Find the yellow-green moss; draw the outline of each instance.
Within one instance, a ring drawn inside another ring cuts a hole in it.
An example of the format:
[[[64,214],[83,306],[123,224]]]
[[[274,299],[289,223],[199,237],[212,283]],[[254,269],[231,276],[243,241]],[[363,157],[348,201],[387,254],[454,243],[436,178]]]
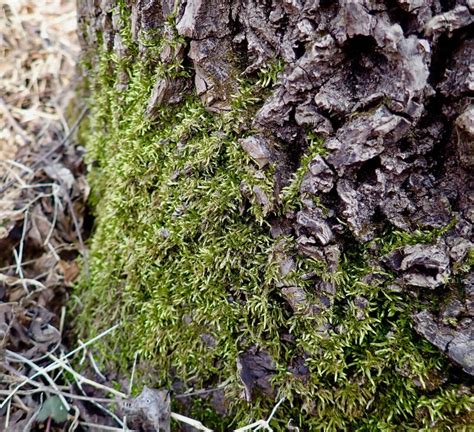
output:
[[[176,379],[196,388],[210,388],[229,379],[226,394],[231,403],[228,420],[210,415],[206,402],[197,402],[192,415],[223,431],[230,422],[238,426],[268,415],[274,402],[261,397],[249,405],[238,396],[242,388],[238,378],[236,360],[241,351],[253,345],[266,349],[278,363],[274,383],[286,400],[271,426],[282,431],[290,419],[305,430],[387,430],[451,430],[457,424],[461,430],[471,401],[459,385],[443,385],[429,392],[413,383],[430,381],[434,375],[450,374],[450,366],[436,349],[413,333],[410,316],[417,306],[412,298],[387,289],[392,275],[366,282],[366,277],[377,272],[371,265],[373,258],[401,245],[408,238],[386,236],[375,240],[376,246],[353,243],[344,256],[339,270],[330,276],[320,262],[299,258],[297,269],[288,278],[305,287],[304,274],[311,271],[337,284],[334,308],[316,317],[294,315],[279,294],[277,265],[272,258],[277,246],[270,236],[263,209],[255,202],[246,203],[240,191],[242,182],[271,190],[273,179],[272,168],[261,178],[256,177],[252,161],[242,150],[237,140],[250,132],[248,113],[256,111],[281,66],[267,68],[256,79],[241,82],[230,112],[221,115],[207,113],[197,97],[190,97],[177,107],[162,107],[153,123],[143,115],[155,80],[177,70],[185,74],[184,65],[162,65],[145,58],[138,62],[101,52],[91,90],[91,114],[87,132],[88,162],[96,224],[90,245],[89,278],[84,278],[77,291],[83,305],[75,325],[80,334],[90,337],[120,321],[122,327],[99,345],[105,363],[128,372],[136,352],[155,371],[152,379],[148,373],[146,382],[138,380],[139,385],[168,386]],[[322,142],[311,136],[309,148],[291,185],[282,192],[282,209],[297,208],[299,183],[310,158],[322,152]],[[304,356],[310,375],[306,381],[290,373],[287,366],[298,356]],[[115,80],[120,69],[130,76],[126,92],[116,91]],[[356,317],[355,298],[362,296],[369,302],[363,318]],[[324,323],[334,329],[327,334],[316,331]],[[210,347],[201,336],[209,334],[216,343]],[[282,333],[292,334],[292,342],[281,340]],[[289,251],[295,246],[293,238],[285,240]],[[125,28],[124,39],[133,46]]]

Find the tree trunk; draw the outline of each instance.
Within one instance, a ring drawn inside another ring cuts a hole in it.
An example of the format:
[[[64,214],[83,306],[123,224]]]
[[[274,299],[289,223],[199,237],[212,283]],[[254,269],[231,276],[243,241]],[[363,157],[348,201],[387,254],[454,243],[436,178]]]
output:
[[[204,422],[223,426],[226,416],[240,425],[268,414],[278,398],[286,397],[271,425],[286,431],[290,421],[306,430],[388,430],[427,427],[442,430],[469,423],[469,381],[474,373],[472,251],[474,139],[473,76],[473,1],[410,0],[376,1],[234,0],[115,0],[77,1],[91,105],[90,125],[83,135],[89,150],[90,179],[95,195],[96,228],[91,244],[90,279],[79,289],[84,306],[77,323],[88,336],[120,320],[124,321],[115,341],[102,343],[115,351],[109,365],[130,364],[136,351],[140,352],[142,384],[173,387],[178,393],[190,388],[213,388],[226,381],[227,386],[198,398],[200,409],[182,406]],[[220,417],[209,417],[204,408],[210,404]]]

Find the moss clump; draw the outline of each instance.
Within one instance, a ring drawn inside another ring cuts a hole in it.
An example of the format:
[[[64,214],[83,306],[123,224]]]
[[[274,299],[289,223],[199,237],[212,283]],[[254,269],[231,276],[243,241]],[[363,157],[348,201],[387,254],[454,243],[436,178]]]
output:
[[[84,306],[75,323],[79,332],[90,337],[117,322],[123,323],[115,336],[99,346],[109,364],[128,370],[136,352],[155,372],[146,385],[169,386],[174,379],[196,388],[212,387],[227,380],[226,394],[230,402],[229,421],[212,416],[205,401],[196,402],[193,415],[222,431],[230,424],[242,425],[267,416],[274,402],[260,396],[250,405],[238,398],[241,388],[237,371],[237,355],[253,344],[268,351],[278,366],[273,380],[281,396],[287,397],[271,426],[284,431],[289,420],[306,430],[449,430],[465,423],[470,400],[461,385],[441,385],[432,390],[427,384],[434,377],[450,373],[450,367],[436,349],[412,333],[410,315],[417,305],[403,294],[387,290],[392,277],[373,268],[374,250],[380,255],[390,248],[379,238],[379,248],[355,244],[347,250],[338,271],[329,275],[320,262],[299,258],[297,268],[287,279],[302,287],[311,283],[305,276],[310,272],[337,285],[334,306],[316,317],[292,313],[278,292],[278,265],[272,258],[280,246],[269,236],[264,209],[256,202],[246,202],[241,193],[242,183],[271,191],[273,179],[272,168],[259,176],[237,141],[249,131],[250,114],[261,105],[266,89],[275,78],[278,67],[268,67],[259,78],[241,83],[229,113],[211,116],[194,96],[177,106],[161,108],[152,122],[144,114],[153,85],[159,77],[187,74],[183,64],[156,64],[144,58],[138,62],[101,51],[91,90],[91,115],[87,133],[88,159],[96,225],[90,246],[89,275],[77,289]],[[299,183],[310,158],[324,150],[321,141],[311,136],[310,146],[292,183],[282,194],[283,208],[297,208]],[[129,79],[127,92],[117,91],[118,74],[125,71]],[[299,374],[289,369],[299,359],[304,359],[304,373]],[[137,51],[124,28],[123,37],[132,53]],[[366,301],[362,311],[356,306],[361,297]],[[294,239],[288,238],[285,247],[291,251]],[[157,41],[155,51],[165,42]]]

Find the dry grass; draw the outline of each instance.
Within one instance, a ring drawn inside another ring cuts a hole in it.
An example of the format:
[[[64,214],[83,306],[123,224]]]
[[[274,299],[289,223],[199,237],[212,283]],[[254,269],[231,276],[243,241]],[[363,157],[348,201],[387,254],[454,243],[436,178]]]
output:
[[[76,25],[75,5],[73,0],[0,0],[0,92],[0,160],[4,161],[14,158],[19,148],[29,145],[36,151],[43,145],[47,145],[52,133],[67,130],[65,111],[68,104],[74,94],[72,82],[74,78],[76,61],[79,53],[79,46],[76,34]]]

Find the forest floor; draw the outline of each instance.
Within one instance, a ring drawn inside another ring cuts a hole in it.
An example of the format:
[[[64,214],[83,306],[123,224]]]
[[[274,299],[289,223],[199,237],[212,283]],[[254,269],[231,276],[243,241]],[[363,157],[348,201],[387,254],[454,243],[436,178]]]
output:
[[[84,174],[83,149],[74,142],[74,130],[85,112],[74,101],[78,77],[76,69],[80,48],[76,32],[77,26],[74,0],[1,0],[0,5],[0,152],[0,350],[0,431],[58,430],[54,423],[62,423],[68,416],[66,409],[78,419],[80,407],[67,401],[63,393],[71,390],[71,386],[65,386],[64,374],[72,357],[66,347],[64,330],[71,320],[65,305],[71,297],[71,288],[80,271],[75,258],[84,256],[83,223],[89,189]],[[78,381],[76,392],[82,387],[73,370],[69,375]],[[81,349],[78,355],[87,355],[86,349]]]

